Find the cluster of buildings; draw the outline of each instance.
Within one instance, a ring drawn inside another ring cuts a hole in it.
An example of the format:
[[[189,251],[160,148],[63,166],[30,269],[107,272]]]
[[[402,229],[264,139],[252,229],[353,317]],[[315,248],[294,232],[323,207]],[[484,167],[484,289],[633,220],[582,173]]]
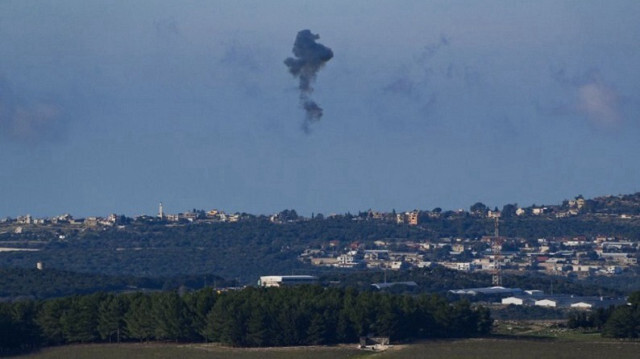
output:
[[[106,217],[97,217],[75,218],[71,214],[66,214],[45,218],[37,218],[28,214],[23,216],[18,216],[16,219],[9,217],[0,218],[0,224],[9,225],[14,224],[19,225],[72,225],[101,226],[113,226],[122,222],[122,216],[111,214]],[[17,227],[17,232],[20,232],[21,227]]]
[[[578,309],[587,310],[621,305],[626,303],[626,298],[609,298],[594,296],[580,296],[565,294],[547,294],[540,290],[523,290],[519,288],[507,288],[500,286],[493,286],[495,287],[474,288],[450,290],[450,293],[463,296],[475,296],[482,295],[484,298],[497,300],[501,305],[530,306],[534,306],[550,308]]]
[[[396,270],[414,267],[425,267],[440,265],[451,269],[468,272],[481,271],[493,272],[497,267],[505,271],[535,271],[558,275],[576,275],[580,276],[601,275],[617,275],[630,268],[637,266],[637,259],[640,252],[640,243],[632,241],[603,236],[590,239],[583,236],[546,239],[542,238],[532,241],[523,239],[499,237],[497,242],[495,237],[485,236],[479,240],[443,238],[437,241],[426,240],[421,242],[407,241],[378,240],[369,245],[359,242],[354,242],[345,247],[340,247],[340,242],[330,242],[321,248],[307,249],[297,257],[301,261],[316,266],[326,266],[338,268],[352,268],[389,269]],[[496,241],[500,249],[496,253]]]
[[[75,218],[69,214],[65,214],[57,216],[45,218],[38,218],[34,217],[29,214],[15,218],[8,217],[0,218],[0,225],[74,225],[90,227],[101,226],[108,227],[135,222],[158,222],[177,223],[210,222],[237,222],[241,220],[241,215],[237,213],[229,214],[219,210],[214,209],[207,212],[203,211],[192,211],[175,214],[171,214],[165,213],[161,202],[157,216],[141,215],[130,218],[123,215],[111,214],[105,217],[92,216],[84,218]]]

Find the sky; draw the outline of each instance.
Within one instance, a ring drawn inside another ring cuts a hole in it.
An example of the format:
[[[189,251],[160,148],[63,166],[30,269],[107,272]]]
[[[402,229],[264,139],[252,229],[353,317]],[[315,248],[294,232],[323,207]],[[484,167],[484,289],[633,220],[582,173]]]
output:
[[[355,212],[367,210],[460,209],[481,201],[491,207],[512,203],[524,206],[561,203],[580,194],[589,197],[640,192],[640,2],[635,0],[597,1],[421,1],[300,1],[168,1],[0,0],[0,217],[72,215],[90,216],[155,214],[161,201],[167,214],[199,209],[268,214],[291,208],[304,215]],[[319,36],[317,42],[331,49],[333,57],[317,70],[306,95],[323,108],[322,118],[306,124],[298,80],[286,67],[298,32],[306,29]]]

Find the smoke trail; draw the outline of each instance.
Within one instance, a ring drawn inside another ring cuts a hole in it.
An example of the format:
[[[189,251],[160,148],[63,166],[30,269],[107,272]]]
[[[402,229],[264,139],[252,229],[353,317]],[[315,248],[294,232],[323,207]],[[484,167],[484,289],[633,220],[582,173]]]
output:
[[[323,45],[315,42],[320,36],[316,34],[312,34],[310,30],[303,30],[298,32],[297,36],[294,43],[293,52],[295,58],[289,57],[284,62],[293,76],[299,78],[300,100],[301,105],[306,113],[303,129],[306,133],[309,133],[311,124],[320,120],[323,114],[322,108],[309,97],[313,91],[311,84],[315,79],[318,71],[333,57],[333,53],[331,49]]]

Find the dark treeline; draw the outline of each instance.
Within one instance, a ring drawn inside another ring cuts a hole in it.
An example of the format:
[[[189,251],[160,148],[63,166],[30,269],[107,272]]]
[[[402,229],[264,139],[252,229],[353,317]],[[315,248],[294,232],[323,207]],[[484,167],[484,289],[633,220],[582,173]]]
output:
[[[571,328],[576,328],[595,329],[601,331],[602,335],[606,337],[619,338],[640,338],[640,291],[636,291],[629,296],[627,305],[623,305],[615,307],[601,308],[591,312],[577,311],[569,314],[568,326]]]
[[[7,301],[19,299],[43,299],[80,294],[89,294],[97,292],[121,292],[145,290],[172,290],[180,288],[195,290],[210,286],[219,287],[238,286],[236,280],[227,280],[211,274],[193,275],[182,275],[169,278],[145,278],[130,276],[114,276],[86,273],[78,273],[48,268],[43,270],[20,268],[0,268],[0,301]],[[416,268],[399,271],[339,271],[319,275],[322,283],[365,290],[371,289],[371,284],[384,281],[393,282],[413,281],[417,283],[416,287],[394,287],[385,290],[396,293],[408,292],[412,294],[425,293],[439,293],[446,296],[448,290],[453,289],[491,286],[491,276],[486,273],[466,273],[438,266],[431,268]],[[630,292],[635,288],[639,277],[635,276],[597,277],[590,279],[597,284],[589,284],[584,280],[538,274],[518,275],[510,273],[504,273],[504,286],[526,289],[538,289],[550,293],[569,293],[579,295],[595,295],[616,296]],[[613,285],[625,287],[626,291],[612,290]],[[485,300],[479,296],[472,300]]]
[[[183,287],[198,289],[211,285],[223,287],[235,285],[236,283],[211,274],[204,275],[180,275],[168,278],[149,278],[120,275],[115,276],[87,273],[79,273],[49,268],[38,270],[34,268],[0,268],[0,301],[20,299],[44,299],[54,297],[68,296],[76,294],[88,294],[98,292],[123,292],[135,290],[171,290]]]
[[[179,341],[183,342],[212,341],[234,346],[284,346],[356,342],[361,335],[389,336],[393,341],[417,338],[467,337],[488,334],[492,324],[488,309],[480,307],[473,308],[465,301],[451,303],[437,295],[410,296],[314,286],[301,286],[290,288],[248,288],[243,290],[218,293],[210,288],[180,295],[176,292],[136,293],[119,295],[100,293],[39,301],[22,301],[10,303],[0,303],[0,352],[27,350],[43,346],[97,342],[142,341]]]

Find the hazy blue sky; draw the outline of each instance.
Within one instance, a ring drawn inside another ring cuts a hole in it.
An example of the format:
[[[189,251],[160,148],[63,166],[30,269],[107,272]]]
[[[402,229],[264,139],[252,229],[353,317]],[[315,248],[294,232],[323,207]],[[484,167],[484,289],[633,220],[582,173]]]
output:
[[[0,216],[73,214],[77,216],[155,213],[160,200],[170,214],[194,208],[266,213],[292,208],[304,214],[372,210],[449,209],[466,208],[479,200],[491,206],[557,203],[580,194],[590,196],[640,192],[640,1],[592,1],[236,1],[69,1],[1,0],[0,11]],[[290,56],[295,35],[304,28],[320,35],[319,42],[333,49],[334,56],[318,74],[312,96],[324,109],[324,117],[306,134],[302,129],[304,114],[298,102],[297,81],[282,62]]]

